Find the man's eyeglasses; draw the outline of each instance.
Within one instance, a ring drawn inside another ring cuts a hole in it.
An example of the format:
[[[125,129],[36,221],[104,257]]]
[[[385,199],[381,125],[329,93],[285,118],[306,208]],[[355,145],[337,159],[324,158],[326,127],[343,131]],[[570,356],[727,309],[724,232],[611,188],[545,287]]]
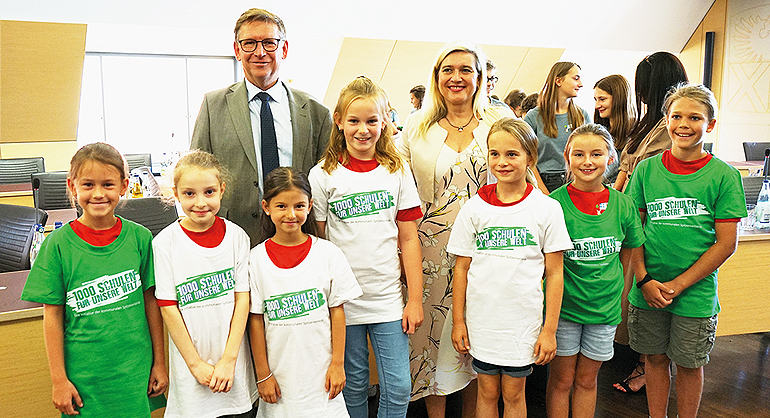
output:
[[[499,81],[499,78],[497,76],[493,76],[491,77],[487,77],[487,81],[493,83],[495,83]]]
[[[261,43],[263,49],[267,52],[273,52],[277,50],[282,39],[271,38],[267,38],[262,40],[257,40],[249,39],[239,40],[238,43],[243,52],[249,53],[253,52],[257,49],[257,45]]]

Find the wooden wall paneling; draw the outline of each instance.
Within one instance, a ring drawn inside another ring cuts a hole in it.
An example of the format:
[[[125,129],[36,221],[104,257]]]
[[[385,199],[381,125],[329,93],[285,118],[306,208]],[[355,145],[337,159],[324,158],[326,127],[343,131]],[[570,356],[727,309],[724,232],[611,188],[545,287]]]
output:
[[[493,45],[479,45],[487,56],[495,65],[497,69],[496,75],[498,76],[499,80],[495,87],[493,93],[503,100],[510,91],[517,88],[522,88],[522,86],[514,85],[513,81],[518,72],[522,69],[523,62],[529,48],[524,47]]]
[[[44,156],[45,164],[46,171],[65,171],[69,170],[71,157],[74,155],[78,148],[76,140],[74,139],[64,141],[42,142],[0,143],[0,155],[3,158],[18,158]]]
[[[85,52],[86,25],[55,23],[10,21],[0,21],[0,103],[0,142],[7,143],[72,140],[76,138],[83,63]]]
[[[393,50],[396,41],[390,40],[364,39],[357,38],[345,38],[342,46],[324,98],[323,102],[333,113],[341,89],[357,76],[364,75],[379,83],[385,68]]]
[[[523,88],[528,95],[532,93],[540,91],[551,67],[554,63],[559,61],[564,53],[564,49],[552,48],[529,48],[526,55],[523,60],[520,68],[517,72],[511,84],[515,88]]]
[[[387,94],[391,104],[397,111],[402,125],[414,107],[410,104],[409,91],[414,87],[421,84],[429,88],[429,82],[433,65],[439,51],[445,43],[437,42],[397,41],[386,67],[383,72],[381,80],[378,81]]]

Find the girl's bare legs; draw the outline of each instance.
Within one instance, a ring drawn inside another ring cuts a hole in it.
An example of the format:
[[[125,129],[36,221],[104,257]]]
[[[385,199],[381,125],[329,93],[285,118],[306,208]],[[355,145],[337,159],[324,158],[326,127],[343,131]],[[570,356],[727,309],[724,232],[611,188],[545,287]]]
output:
[[[478,392],[476,408],[476,418],[499,418],[498,406],[498,402],[501,391],[501,375],[492,375],[478,374],[477,380],[478,384]]]
[[[506,375],[502,375],[502,392],[504,404],[503,418],[527,418],[527,413],[525,397],[525,386],[526,378],[520,377],[513,377]]]
[[[461,391],[462,395],[462,406],[463,404],[462,413],[462,418],[475,418],[476,416],[477,401],[478,391],[478,382],[474,379]]]
[[[445,418],[446,410],[446,396],[440,395],[431,395],[424,397],[427,413],[428,418]]]
[[[550,362],[550,374],[548,380],[546,394],[546,401],[547,413],[549,418],[567,418],[569,415],[569,405],[570,391],[575,380],[575,373],[577,362],[577,355],[569,356],[557,356]]]
[[[572,398],[572,418],[593,418],[595,413],[597,394],[597,380],[598,372],[603,362],[590,359],[586,357],[582,354],[578,354]]]
[[[667,416],[667,411],[671,377],[670,366],[670,360],[667,355],[663,354],[647,355],[646,367],[647,385],[647,400],[650,418],[663,418]]]

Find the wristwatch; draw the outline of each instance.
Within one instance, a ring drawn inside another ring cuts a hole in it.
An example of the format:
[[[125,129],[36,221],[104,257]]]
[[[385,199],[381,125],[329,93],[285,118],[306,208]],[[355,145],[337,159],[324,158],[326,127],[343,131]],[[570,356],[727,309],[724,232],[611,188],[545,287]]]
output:
[[[643,285],[652,280],[653,279],[651,275],[649,273],[647,274],[646,274],[642,280],[636,283],[636,287],[639,289],[641,289]]]

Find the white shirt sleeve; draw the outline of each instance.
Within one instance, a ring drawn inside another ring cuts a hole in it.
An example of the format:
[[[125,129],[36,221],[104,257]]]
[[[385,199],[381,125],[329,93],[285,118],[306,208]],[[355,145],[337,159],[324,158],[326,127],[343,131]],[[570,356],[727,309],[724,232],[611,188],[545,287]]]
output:
[[[475,251],[476,245],[476,230],[472,223],[471,214],[471,208],[474,204],[473,200],[481,198],[475,196],[467,201],[459,211],[451,231],[447,247],[448,253],[466,257],[472,257]]]
[[[309,176],[313,201],[313,210],[316,221],[327,221],[328,210],[327,177],[327,175],[322,168],[323,161],[311,169]]]

